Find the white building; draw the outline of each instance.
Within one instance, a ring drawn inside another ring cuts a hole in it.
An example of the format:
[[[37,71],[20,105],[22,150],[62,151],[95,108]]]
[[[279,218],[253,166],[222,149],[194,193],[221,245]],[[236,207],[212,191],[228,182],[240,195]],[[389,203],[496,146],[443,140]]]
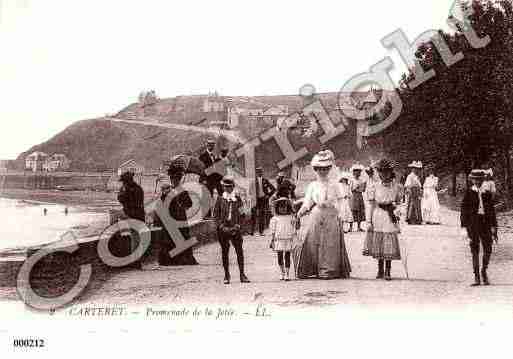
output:
[[[48,171],[60,171],[69,170],[71,161],[63,154],[55,154],[53,155],[48,157],[44,164],[43,165],[43,170]]]
[[[134,159],[130,159],[121,164],[118,168],[118,175],[120,176],[125,172],[131,172],[137,175],[142,175],[144,172],[144,166],[141,165],[137,163]]]
[[[32,170],[33,172],[42,171],[43,171],[44,167],[45,164],[49,157],[49,155],[43,152],[37,151],[33,153],[26,157],[25,162],[25,168],[28,170]]]

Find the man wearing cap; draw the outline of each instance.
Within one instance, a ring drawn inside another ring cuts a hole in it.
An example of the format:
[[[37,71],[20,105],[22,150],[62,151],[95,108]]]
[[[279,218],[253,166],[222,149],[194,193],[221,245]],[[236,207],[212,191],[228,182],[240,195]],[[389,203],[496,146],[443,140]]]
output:
[[[206,146],[206,150],[199,157],[200,161],[202,161],[206,169],[209,169],[213,172],[208,175],[202,177],[200,181],[205,184],[209,191],[212,197],[214,189],[217,189],[218,195],[222,195],[223,189],[221,183],[223,176],[221,172],[218,168],[213,166],[222,159],[215,155],[214,151],[216,143],[214,139],[208,139]]]
[[[144,196],[144,192],[140,185],[133,180],[134,174],[131,172],[124,172],[120,177],[120,181],[122,185],[118,194],[118,200],[123,208],[124,215],[130,219],[134,219],[145,222]],[[129,252],[132,253],[137,246],[137,235],[131,229],[130,242],[126,242],[129,247]],[[139,259],[133,265],[137,268],[141,268],[141,263]]]
[[[255,227],[258,227],[258,233],[263,236],[264,230],[268,226],[267,215],[269,203],[269,199],[276,191],[275,187],[271,184],[269,180],[263,177],[263,169],[260,167],[256,167],[256,178],[250,182],[249,193],[250,197],[255,205],[252,209],[252,226],[251,235],[253,235],[255,231]]]
[[[467,235],[470,240],[470,246],[472,257],[472,261],[475,280],[472,286],[477,286],[481,284],[481,278],[484,285],[489,285],[489,280],[487,274],[487,270],[492,250],[492,241],[497,232],[497,222],[492,193],[482,187],[486,175],[484,170],[474,169],[469,176],[472,185],[466,192],[461,205],[461,226],[466,229]],[[483,248],[483,255],[481,271],[480,273],[479,252],[481,244]]]
[[[222,261],[225,274],[224,279],[224,284],[229,284],[231,279],[229,268],[229,255],[230,243],[234,248],[236,253],[241,283],[248,283],[249,281],[244,271],[243,239],[241,229],[243,205],[241,198],[235,194],[234,189],[235,184],[232,176],[226,176],[222,181],[224,192],[217,199],[214,209],[214,216],[216,223],[218,235],[218,239],[221,246],[222,254]]]

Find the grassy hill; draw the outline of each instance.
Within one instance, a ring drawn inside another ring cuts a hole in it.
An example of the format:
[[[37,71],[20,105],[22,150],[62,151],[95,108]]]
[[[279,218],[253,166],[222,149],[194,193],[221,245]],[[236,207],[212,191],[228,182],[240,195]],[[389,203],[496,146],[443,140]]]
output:
[[[148,125],[114,122],[105,117],[101,118],[78,121],[56,135],[48,141],[35,146],[20,155],[17,161],[18,167],[22,167],[24,159],[27,155],[35,151],[42,151],[50,154],[57,153],[64,153],[72,160],[72,170],[105,170],[114,169],[128,159],[133,158],[143,164],[148,169],[157,169],[165,159],[180,153],[198,153],[209,135],[203,133],[179,129],[167,129],[149,125],[152,123],[166,123],[182,125],[206,125],[201,121],[205,118],[210,119],[223,118],[223,114],[215,112],[202,112],[205,96],[182,96],[160,100],[153,104],[142,107],[136,103],[128,106],[115,115],[116,119],[144,121]],[[243,108],[264,108],[279,105],[288,106],[290,113],[300,110],[303,104],[301,97],[292,95],[282,96],[232,97],[234,105]],[[347,131],[336,139],[326,145],[334,151],[342,163],[351,162],[356,159],[365,160],[370,153],[359,152],[355,144],[356,131],[354,121],[350,120]],[[257,164],[263,165],[271,174],[278,170],[276,165],[282,158],[278,147],[274,141],[270,140],[256,150]],[[239,130],[245,138],[252,138],[276,124],[271,120],[252,119],[241,117],[239,121]],[[310,154],[323,147],[316,138],[303,138],[298,135],[290,134],[290,140],[295,148],[306,146]],[[331,109],[336,109],[337,105],[338,93],[329,93],[319,95],[324,104]],[[363,97],[365,93],[356,95]],[[310,156],[304,159],[309,160]]]

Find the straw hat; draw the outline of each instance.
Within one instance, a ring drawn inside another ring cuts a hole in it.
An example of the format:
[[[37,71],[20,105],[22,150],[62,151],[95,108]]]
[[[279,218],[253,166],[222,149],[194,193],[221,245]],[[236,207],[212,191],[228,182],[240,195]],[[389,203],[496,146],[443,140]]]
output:
[[[481,169],[473,169],[469,175],[469,178],[472,179],[484,179],[486,175],[486,171]]]
[[[423,166],[421,161],[414,161],[407,166],[410,168],[415,168],[422,169]]]
[[[375,168],[380,172],[388,170],[392,170],[394,169],[394,165],[393,164],[389,159],[383,158],[378,162],[376,163]]]
[[[329,167],[333,166],[334,162],[334,155],[332,151],[328,150],[324,150],[319,152],[312,158],[311,165],[313,167]]]
[[[225,176],[222,180],[221,182],[223,186],[235,186],[235,182],[233,176]]]

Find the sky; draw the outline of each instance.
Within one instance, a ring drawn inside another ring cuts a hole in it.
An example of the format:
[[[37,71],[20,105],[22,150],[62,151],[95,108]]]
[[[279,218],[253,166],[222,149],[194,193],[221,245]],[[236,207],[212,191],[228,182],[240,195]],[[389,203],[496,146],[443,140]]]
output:
[[[318,92],[338,91],[352,76],[367,70],[386,56],[391,56],[395,65],[393,76],[398,79],[405,66],[396,52],[385,49],[379,40],[399,28],[412,40],[429,29],[447,28],[446,21],[454,0],[357,0],[338,0],[295,1],[289,0],[229,1],[111,0],[0,0],[0,159],[13,159],[32,146],[47,140],[76,121],[115,113],[136,100],[141,90],[154,89],[161,98],[204,93],[216,90],[222,95],[256,95],[297,94],[301,86],[307,83],[313,84]]]

